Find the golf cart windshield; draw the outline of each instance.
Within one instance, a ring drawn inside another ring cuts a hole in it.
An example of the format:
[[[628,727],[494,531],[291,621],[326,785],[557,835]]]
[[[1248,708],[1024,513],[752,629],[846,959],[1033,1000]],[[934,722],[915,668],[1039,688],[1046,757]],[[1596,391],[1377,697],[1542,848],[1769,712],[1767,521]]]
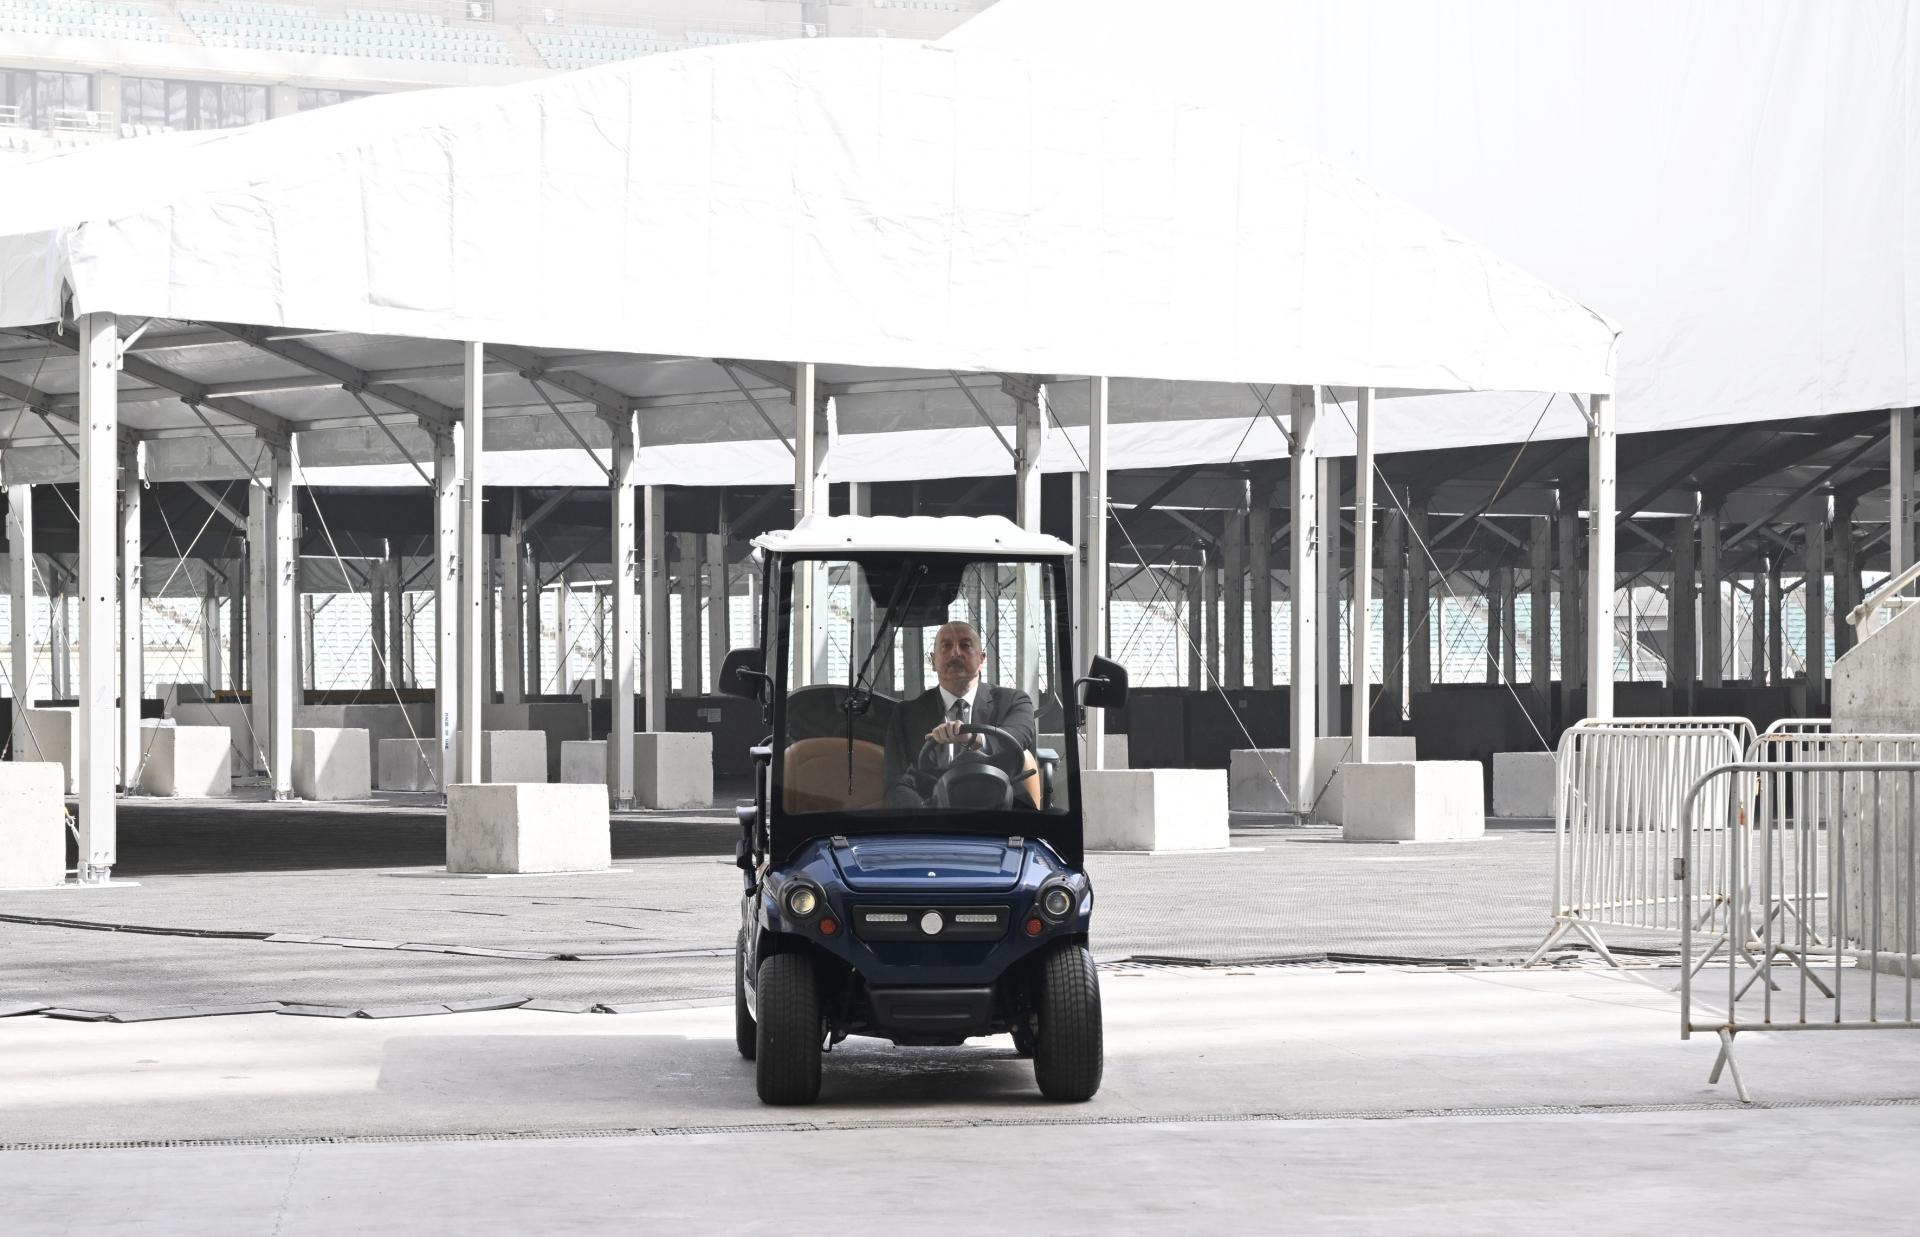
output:
[[[780,816],[819,818],[819,833],[852,831],[884,823],[1045,836],[1044,818],[1067,816],[1071,781],[1063,732],[1071,732],[1062,703],[1072,679],[1061,646],[1065,583],[1060,560],[986,558],[957,553],[873,553],[832,559],[790,558],[785,563],[777,690],[785,697],[775,729],[772,796]],[[940,739],[931,736],[942,723],[952,724]]]

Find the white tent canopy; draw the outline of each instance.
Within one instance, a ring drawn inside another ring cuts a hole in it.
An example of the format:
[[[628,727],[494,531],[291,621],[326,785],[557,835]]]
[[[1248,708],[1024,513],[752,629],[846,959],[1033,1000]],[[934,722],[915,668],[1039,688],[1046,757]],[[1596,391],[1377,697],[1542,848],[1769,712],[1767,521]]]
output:
[[[1920,27],[1907,0],[1850,0],[1842,4],[1712,0],[1190,0],[1173,9],[1155,0],[1003,0],[943,39],[945,45],[1050,63],[1069,59],[1122,84],[1154,79],[1165,89],[1234,110],[1312,147],[1630,325],[1621,346],[1618,416],[1622,433],[1920,405],[1920,90]],[[1539,436],[1579,434],[1577,419],[1553,415]]]
[[[377,381],[366,394],[415,394],[447,409],[460,404],[459,344],[479,338],[628,402],[643,413],[642,479],[688,484],[785,480],[792,459],[741,387],[764,405],[787,399],[761,376],[800,359],[821,363],[841,436],[827,470],[837,481],[1007,470],[1007,457],[974,404],[1003,420],[1011,405],[994,378],[975,378],[965,393],[951,372],[1141,380],[1115,384],[1113,467],[1260,458],[1286,454],[1276,382],[1425,391],[1611,392],[1616,330],[1600,316],[1279,134],[1172,93],[1105,85],[1060,65],[894,40],[812,40],[679,52],[504,88],[462,88],[375,98],[240,130],[123,142],[20,165],[0,203],[0,328],[43,326],[95,311],[153,320],[138,352],[206,397],[210,421],[251,434],[216,415],[234,397],[302,432],[304,480],[419,481],[340,383],[207,329],[208,324],[315,333],[300,344]],[[488,382],[490,479],[502,484],[591,483],[601,473],[545,401],[586,408],[581,384],[550,383],[543,397],[500,360]],[[208,478],[237,474],[238,465],[176,396],[179,387],[122,375],[123,421],[157,444],[147,451],[153,475]],[[1420,400],[1385,400],[1379,437],[1396,448],[1487,441],[1523,434],[1546,395],[1503,396],[1505,416],[1448,425]],[[48,357],[55,344],[0,345],[0,391],[49,406],[71,403],[72,366]],[[15,426],[6,471],[11,479],[55,480],[72,456],[30,419]],[[1043,467],[1082,467],[1084,444],[1057,436]],[[1325,450],[1346,450],[1346,424],[1328,418]],[[770,357],[774,364],[728,370],[715,357]],[[1061,394],[1054,415],[1075,424],[1074,396]],[[604,433],[576,417],[591,446],[604,448]]]

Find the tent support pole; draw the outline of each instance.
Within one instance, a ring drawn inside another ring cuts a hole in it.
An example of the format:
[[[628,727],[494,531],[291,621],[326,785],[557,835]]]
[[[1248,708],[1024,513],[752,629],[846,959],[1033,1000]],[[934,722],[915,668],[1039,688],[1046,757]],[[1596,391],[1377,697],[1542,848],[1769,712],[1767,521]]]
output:
[[[247,663],[246,686],[248,690],[253,754],[253,773],[264,777],[270,767],[271,603],[272,559],[270,549],[270,479],[265,482],[250,479],[247,483],[247,592],[246,617],[248,626],[246,645]]]
[[[666,730],[665,703],[670,687],[672,650],[664,486],[649,485],[640,487],[641,595],[640,616],[643,664],[640,677],[643,702],[643,730],[650,733]]]
[[[522,567],[525,551],[525,525],[520,493],[517,487],[511,500],[510,532],[504,540],[500,571],[503,592],[500,609],[500,624],[503,648],[502,661],[501,693],[504,704],[522,704],[526,690],[526,633],[525,574]]]
[[[1087,470],[1081,515],[1085,561],[1083,575],[1084,599],[1081,618],[1082,639],[1088,656],[1107,652],[1108,558],[1107,552],[1108,452],[1107,439],[1111,381],[1105,377],[1088,378],[1089,401]],[[1085,770],[1104,770],[1107,720],[1102,709],[1089,709],[1085,711]],[[1073,667],[1074,678],[1086,672],[1086,662]]]
[[[296,603],[299,563],[295,534],[294,445],[291,439],[286,445],[268,444],[269,486],[265,513],[266,605],[269,636],[266,664],[267,727],[261,733],[268,747],[267,760],[274,800],[289,800],[294,797],[292,777],[293,730],[300,697],[297,692],[295,634],[297,619]]]
[[[20,484],[7,486],[10,607],[10,687],[13,713],[11,735],[12,759],[21,760],[29,731],[25,713],[33,704],[33,551],[32,485]]]
[[[459,583],[463,565],[460,546],[460,454],[462,445],[456,427],[434,433],[434,481],[435,551],[438,561],[435,576],[435,692],[439,761],[436,774],[442,793],[458,777],[457,754],[454,737],[460,719],[459,645]]]
[[[1251,606],[1250,627],[1252,688],[1269,689],[1274,686],[1272,605],[1273,601],[1272,534],[1271,510],[1274,484],[1267,470],[1256,466],[1251,475],[1248,514],[1248,568]]]
[[[1320,387],[1311,385],[1290,388],[1291,494],[1291,539],[1289,549],[1292,604],[1289,611],[1291,628],[1290,743],[1292,758],[1290,796],[1295,813],[1303,819],[1311,811],[1313,791],[1312,753],[1316,734],[1318,641],[1316,635],[1319,500],[1316,487],[1320,474],[1316,453]]]
[[[460,496],[459,560],[459,658],[452,669],[459,678],[458,770],[460,782],[480,782],[485,670],[493,651],[481,645],[486,627],[483,605],[491,607],[490,568],[483,551],[484,403],[485,362],[481,343],[470,341],[464,343],[462,486]],[[450,786],[456,780],[449,775],[445,782]]]
[[[1364,764],[1369,760],[1370,730],[1370,682],[1371,604],[1373,556],[1374,492],[1372,429],[1373,389],[1363,387],[1358,393],[1356,405],[1355,507],[1354,562],[1351,614],[1350,676],[1352,683],[1351,761]]]
[[[1608,395],[1591,395],[1588,439],[1589,457],[1588,600],[1586,625],[1588,698],[1586,712],[1589,717],[1605,719],[1614,717],[1614,653],[1616,645],[1615,570],[1615,542],[1617,490],[1617,447],[1613,403]]]
[[[1315,532],[1318,555],[1313,603],[1316,607],[1316,642],[1313,646],[1319,669],[1317,734],[1329,737],[1345,733],[1341,718],[1340,631],[1340,516],[1343,481],[1340,459],[1316,457],[1318,503]]]
[[[638,574],[636,466],[639,433],[637,415],[630,411],[613,421],[611,494],[612,512],[612,597],[610,739],[607,768],[611,805],[617,811],[633,807],[635,775],[634,752],[636,677],[634,641],[640,585]],[[562,605],[567,603],[563,588]]]
[[[120,629],[118,634],[121,694],[119,753],[120,784],[123,795],[135,793],[139,782],[142,750],[140,731],[141,704],[144,692],[144,637],[142,627],[142,498],[139,441],[123,437],[118,450],[119,493]],[[203,631],[203,641],[212,633]]]
[[[825,473],[830,417],[819,389],[815,365],[808,362],[795,365],[792,390],[794,417],[794,489],[793,512],[795,526],[813,514],[825,515],[828,509]],[[820,565],[802,568],[795,581],[795,606],[799,631],[807,633],[809,648],[789,651],[795,662],[789,681],[794,686],[817,682],[824,669],[827,646],[825,626],[816,621],[816,593],[820,587]]]
[[[80,596],[80,653],[77,732],[74,737],[80,814],[77,871],[80,884],[106,883],[117,856],[116,807],[114,798],[116,739],[116,566],[115,524],[119,435],[117,394],[119,324],[112,313],[85,314],[79,322],[80,447],[78,589]],[[137,697],[127,702],[137,715]]]

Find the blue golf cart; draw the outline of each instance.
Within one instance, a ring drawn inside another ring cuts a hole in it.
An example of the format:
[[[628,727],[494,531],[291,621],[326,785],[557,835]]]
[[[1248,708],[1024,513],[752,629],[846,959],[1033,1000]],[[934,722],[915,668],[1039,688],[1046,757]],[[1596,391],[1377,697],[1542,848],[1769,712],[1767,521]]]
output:
[[[1070,545],[996,517],[835,517],[814,517],[757,539],[763,593],[757,647],[732,651],[723,665],[721,689],[763,701],[773,733],[756,752],[755,802],[740,807],[743,892],[735,969],[737,1050],[756,1065],[757,1092],[767,1104],[806,1104],[819,1096],[822,1052],[852,1034],[919,1046],[944,1046],[1004,1033],[1033,1064],[1039,1090],[1051,1100],[1084,1101],[1097,1092],[1104,1069],[1100,993],[1088,943],[1094,891],[1084,869],[1076,735],[1081,707],[1118,707],[1127,695],[1124,669],[1097,656],[1084,677],[1071,673]]]

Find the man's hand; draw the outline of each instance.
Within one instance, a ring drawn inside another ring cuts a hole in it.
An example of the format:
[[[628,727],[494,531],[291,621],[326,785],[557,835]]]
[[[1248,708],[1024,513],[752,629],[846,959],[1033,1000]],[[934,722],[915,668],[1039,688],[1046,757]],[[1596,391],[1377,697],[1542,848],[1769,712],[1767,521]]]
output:
[[[972,732],[962,732],[961,727],[964,723],[948,720],[936,725],[927,737],[931,741],[944,744],[957,743],[971,748],[979,746],[979,735]]]

